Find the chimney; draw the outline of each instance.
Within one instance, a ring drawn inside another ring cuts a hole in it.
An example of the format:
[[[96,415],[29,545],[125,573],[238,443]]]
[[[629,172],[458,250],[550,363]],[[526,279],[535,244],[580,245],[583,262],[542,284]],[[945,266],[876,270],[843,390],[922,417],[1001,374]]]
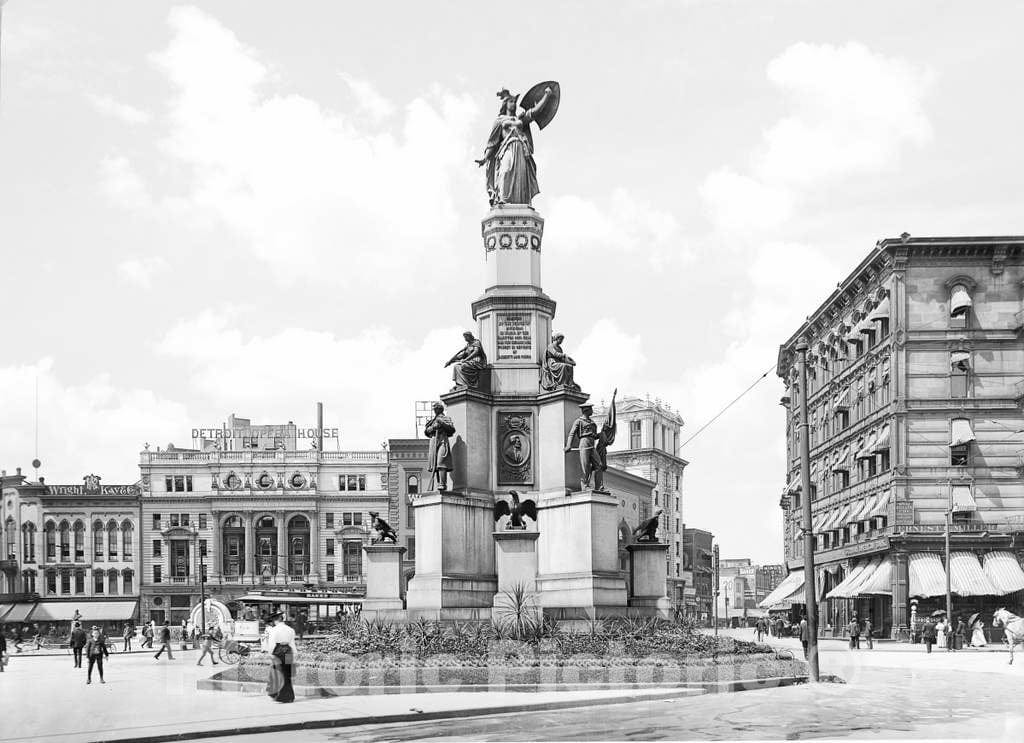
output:
[[[320,453],[324,450],[323,437],[323,429],[324,425],[323,416],[323,402],[318,402],[316,406],[317,434],[316,432],[317,449]]]
[[[21,467],[17,467],[16,470],[16,476],[20,476],[19,477],[22,475],[22,471]]]

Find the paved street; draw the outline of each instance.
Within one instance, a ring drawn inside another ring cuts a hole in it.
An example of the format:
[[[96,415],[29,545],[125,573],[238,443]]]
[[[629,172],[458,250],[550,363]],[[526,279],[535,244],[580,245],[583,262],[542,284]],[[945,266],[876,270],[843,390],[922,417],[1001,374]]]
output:
[[[585,740],[815,739],[842,738],[939,740],[1024,740],[1024,655],[1010,668],[1006,652],[925,653],[921,646],[885,644],[872,651],[849,652],[841,642],[824,642],[822,650],[822,670],[848,678],[848,684],[827,684],[605,706],[598,715],[591,709],[501,715],[455,720],[238,737],[232,741],[268,742],[432,740],[460,741]],[[797,642],[783,639],[778,644],[796,649]]]

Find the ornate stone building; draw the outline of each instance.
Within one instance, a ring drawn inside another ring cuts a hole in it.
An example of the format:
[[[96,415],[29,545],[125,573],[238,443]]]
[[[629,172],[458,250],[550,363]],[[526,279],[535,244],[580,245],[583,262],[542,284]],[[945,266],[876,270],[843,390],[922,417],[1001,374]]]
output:
[[[231,602],[251,593],[274,589],[276,602],[303,604],[313,620],[346,597],[358,598],[365,593],[362,547],[370,538],[370,510],[386,518],[395,510],[388,492],[388,460],[386,451],[327,451],[295,448],[295,439],[287,434],[287,426],[279,426],[241,437],[244,447],[236,450],[204,441],[204,448],[140,452],[142,619],[181,621],[200,598],[199,575],[206,574],[206,595],[234,608]],[[304,602],[303,593],[325,599],[318,609],[315,597]],[[232,419],[233,424],[248,423],[246,419]]]
[[[668,542],[668,582],[666,594],[675,607],[682,609],[685,604],[685,590],[693,587],[693,576],[686,569],[682,554],[683,506],[682,481],[687,461],[677,456],[680,431],[684,421],[678,413],[660,400],[627,396],[616,403],[617,413],[617,438],[608,453],[609,465],[650,481],[654,484],[650,491],[650,498],[639,500],[637,522],[647,519],[660,507],[663,511],[659,538]],[[594,420],[604,421],[609,411],[603,402],[595,407]]]
[[[818,594],[826,596],[820,616],[820,632],[837,634],[852,615],[870,616],[877,630],[894,636],[907,627],[914,609],[921,618],[945,603],[944,528],[950,513],[952,553],[949,563],[956,613],[990,610],[1024,587],[1019,558],[1024,547],[1024,484],[1021,480],[1024,420],[1021,409],[1024,369],[1022,293],[1024,286],[1024,237],[915,238],[906,235],[881,241],[780,349],[777,372],[786,385],[787,484],[781,502],[785,527],[784,552],[791,574],[768,602],[779,608],[802,603],[801,499],[812,498]],[[808,341],[808,410],[811,493],[800,492],[797,342]]]
[[[48,485],[43,478],[31,482],[18,469],[16,474],[1,476],[3,492],[0,519],[3,525],[2,542],[0,622],[30,622],[64,631],[76,612],[86,621],[114,628],[137,617],[139,589],[138,574],[139,538],[139,489],[137,485],[103,485],[99,476],[87,475],[82,484]]]

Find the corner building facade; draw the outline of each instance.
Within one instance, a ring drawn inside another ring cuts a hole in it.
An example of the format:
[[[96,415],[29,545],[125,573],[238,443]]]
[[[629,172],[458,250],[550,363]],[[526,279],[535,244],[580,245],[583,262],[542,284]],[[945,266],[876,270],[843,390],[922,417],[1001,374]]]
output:
[[[387,451],[330,451],[283,449],[277,441],[266,448],[237,451],[175,449],[141,453],[141,619],[179,623],[200,600],[200,576],[206,574],[205,595],[235,609],[234,602],[248,594],[273,591],[276,600],[286,601],[290,591],[312,620],[328,619],[326,607],[345,597],[357,599],[365,594],[363,547],[370,539],[370,510],[392,522],[398,514],[388,491]],[[330,598],[319,608],[315,600],[302,601],[302,595],[310,592]]]
[[[1024,485],[1021,481],[1024,419],[1021,408],[1024,371],[1024,237],[913,238],[883,239],[780,349],[777,371],[785,385],[787,483],[782,498],[785,556],[790,575],[763,604],[780,610],[803,604],[802,498],[811,497],[820,633],[836,637],[854,616],[871,619],[878,635],[904,638],[935,609],[944,608],[947,569],[952,586],[954,614],[984,613],[1021,600],[1024,587]],[[808,343],[808,403],[811,493],[801,493],[799,452],[800,418],[796,345],[802,339]],[[945,556],[944,533],[950,519],[950,557]]]

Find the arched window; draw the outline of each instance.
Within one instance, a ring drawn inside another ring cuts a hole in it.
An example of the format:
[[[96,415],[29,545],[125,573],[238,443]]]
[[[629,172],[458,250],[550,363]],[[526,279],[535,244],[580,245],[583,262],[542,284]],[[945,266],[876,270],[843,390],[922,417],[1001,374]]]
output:
[[[15,523],[13,519],[9,517],[6,522],[4,527],[5,553],[9,557],[14,558],[16,551],[16,536],[17,532]]]
[[[224,528],[243,528],[243,524],[240,517],[236,515],[228,517],[223,524]]]
[[[57,591],[57,574],[55,570],[48,570],[46,573],[46,595],[55,595]]]
[[[35,548],[36,548],[35,542],[36,528],[35,523],[28,522],[22,525],[22,532],[23,540],[22,544],[23,550],[23,562],[29,563],[30,562],[34,563],[36,560]]]
[[[133,524],[128,520],[124,520],[121,525],[122,543],[122,559],[126,561],[133,559]]]
[[[115,569],[111,569],[107,571],[108,583],[108,594],[115,595],[119,593],[118,582],[119,572]]]
[[[309,521],[303,516],[297,515],[291,518],[288,524],[288,529],[309,529]]]
[[[92,531],[93,529],[93,544],[94,560],[103,560],[104,554],[103,542],[104,530],[103,523],[97,520],[93,522]]]
[[[129,594],[133,592],[133,578],[134,574],[132,569],[125,569],[122,573],[124,594]]]
[[[256,528],[262,529],[275,527],[275,519],[271,516],[263,516],[257,521]]]
[[[36,585],[36,572],[33,570],[26,570],[22,572],[23,580],[23,585],[26,593],[36,593],[37,590]]]
[[[60,558],[61,562],[70,562],[71,558],[70,525],[67,521],[62,521],[59,528],[60,534]]]
[[[74,562],[82,562],[84,558],[85,527],[83,521],[76,521],[74,525]]]
[[[117,525],[115,521],[111,520],[107,526],[107,538],[108,558],[111,560],[116,560],[118,553]]]
[[[407,494],[411,496],[419,493],[419,477],[416,475],[410,475],[407,480]]]
[[[44,536],[45,546],[45,555],[47,561],[56,561],[57,556],[56,545],[56,526],[54,522],[48,521],[45,526],[45,532]]]

